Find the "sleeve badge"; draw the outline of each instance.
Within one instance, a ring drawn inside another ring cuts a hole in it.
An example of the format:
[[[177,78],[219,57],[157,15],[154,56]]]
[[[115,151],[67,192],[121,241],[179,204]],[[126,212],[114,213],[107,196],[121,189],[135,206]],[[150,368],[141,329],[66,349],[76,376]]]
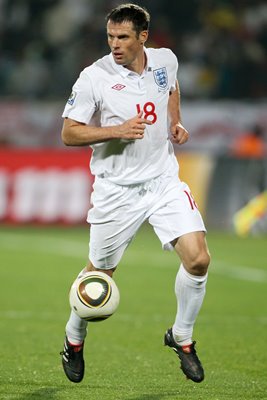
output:
[[[67,102],[68,104],[72,106],[74,103],[75,99],[77,95],[78,94],[74,91],[73,90]]]

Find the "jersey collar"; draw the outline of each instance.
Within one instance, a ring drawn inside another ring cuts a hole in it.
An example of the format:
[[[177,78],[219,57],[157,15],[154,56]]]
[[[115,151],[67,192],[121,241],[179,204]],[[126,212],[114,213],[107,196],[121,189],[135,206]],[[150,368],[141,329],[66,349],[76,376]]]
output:
[[[118,71],[121,76],[125,78],[126,77],[132,74],[136,75],[135,74],[134,72],[122,66],[123,65],[116,64],[112,55],[112,53],[110,53],[109,56],[110,59],[113,67],[116,71]],[[146,56],[147,60],[147,64],[145,70],[146,71],[150,71],[153,67],[154,66],[150,56],[149,51],[145,46],[144,49]]]

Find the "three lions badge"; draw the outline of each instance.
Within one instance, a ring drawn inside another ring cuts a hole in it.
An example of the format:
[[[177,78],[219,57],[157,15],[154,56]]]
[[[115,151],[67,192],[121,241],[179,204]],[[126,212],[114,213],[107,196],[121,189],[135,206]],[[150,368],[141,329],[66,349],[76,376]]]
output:
[[[163,68],[160,68],[153,70],[154,79],[159,88],[160,91],[164,91],[167,89],[168,85],[168,78],[167,71],[166,67],[161,67]]]

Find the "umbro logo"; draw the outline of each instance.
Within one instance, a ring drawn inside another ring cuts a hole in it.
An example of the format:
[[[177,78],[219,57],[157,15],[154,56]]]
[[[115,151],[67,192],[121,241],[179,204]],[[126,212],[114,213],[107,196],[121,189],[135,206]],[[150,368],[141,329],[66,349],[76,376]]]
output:
[[[121,90],[127,86],[121,84],[117,84],[113,86],[112,85],[112,89],[120,91]]]

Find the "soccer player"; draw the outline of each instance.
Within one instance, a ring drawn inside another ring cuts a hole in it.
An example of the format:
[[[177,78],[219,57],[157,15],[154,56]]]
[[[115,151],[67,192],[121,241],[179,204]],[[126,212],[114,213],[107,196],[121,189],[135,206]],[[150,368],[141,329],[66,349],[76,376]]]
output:
[[[148,38],[150,15],[145,9],[134,4],[122,4],[111,11],[107,16],[107,39],[111,52],[82,71],[63,112],[64,122],[62,130],[62,141],[69,146],[91,145],[93,152],[90,166],[95,178],[92,204],[87,220],[90,224],[89,263],[80,275],[87,271],[100,270],[111,276],[119,263],[125,250],[144,221],[148,221],[153,227],[165,250],[175,250],[181,261],[175,284],[178,307],[173,326],[167,330],[164,336],[164,343],[175,351],[180,359],[181,367],[187,378],[200,383],[204,378],[204,371],[195,349],[195,343],[192,339],[193,327],[204,298],[210,257],[205,238],[206,231],[203,221],[188,186],[178,178],[178,166],[172,142],[182,146],[188,139],[188,133],[181,123],[180,106],[180,93],[177,78],[178,61],[172,51],[166,48],[156,49],[143,47]],[[72,312],[66,326],[66,335],[62,359],[65,374],[72,382],[80,382],[84,375],[83,345],[87,332],[87,323]]]

